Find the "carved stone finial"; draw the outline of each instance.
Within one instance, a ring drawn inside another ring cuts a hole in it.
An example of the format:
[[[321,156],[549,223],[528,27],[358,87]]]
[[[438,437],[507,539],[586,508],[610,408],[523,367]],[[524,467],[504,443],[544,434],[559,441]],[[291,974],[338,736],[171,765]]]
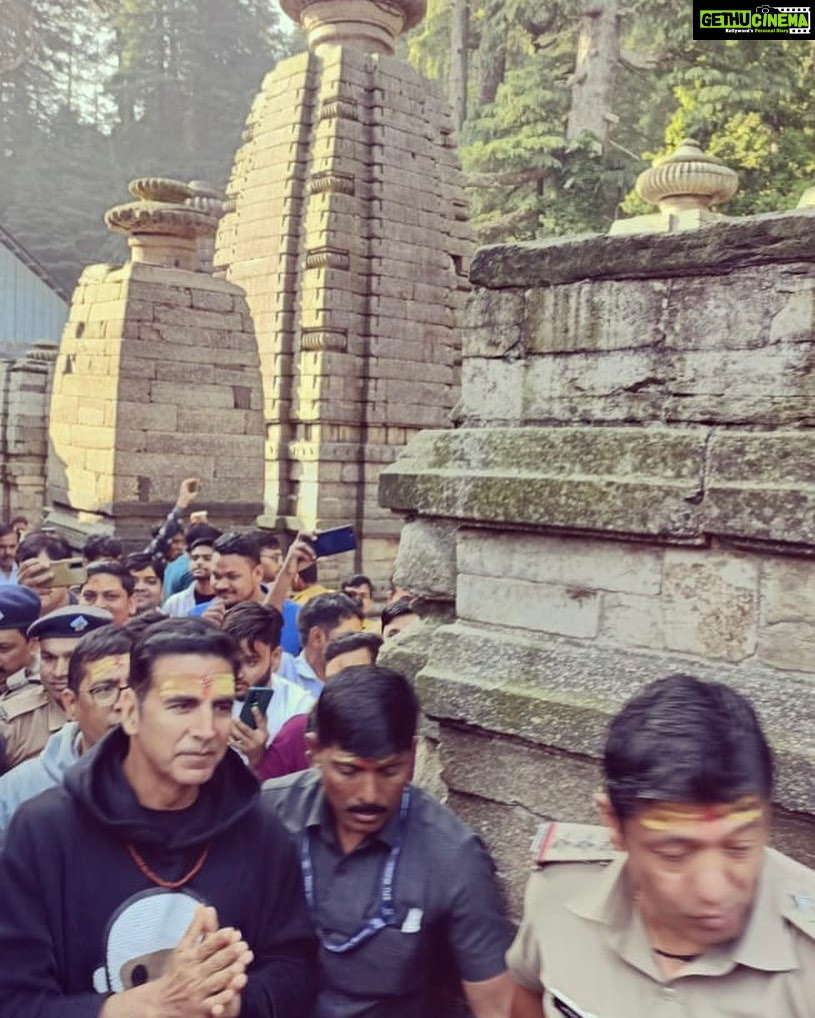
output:
[[[670,214],[692,210],[706,210],[731,198],[738,190],[738,175],[716,158],[703,153],[697,141],[691,138],[684,138],[673,153],[655,161],[652,167],[640,174],[636,183],[636,192],[642,199],[658,206],[661,212]]]
[[[696,228],[713,223],[721,219],[711,208],[731,198],[738,189],[738,175],[716,158],[705,154],[696,140],[685,137],[673,153],[654,162],[653,166],[639,175],[635,189],[640,198],[658,206],[659,212],[615,221],[609,232],[612,236],[642,232],[669,232]]]
[[[127,234],[132,261],[193,270],[199,269],[198,243],[201,238],[212,238],[217,230],[218,218],[207,210],[188,203],[196,194],[195,190],[183,182],[164,178],[141,178],[130,183],[129,190],[141,200],[113,207],[105,215],[106,226],[113,231]]]
[[[315,51],[322,45],[353,46],[371,52],[393,54],[397,37],[420,22],[426,13],[427,0],[280,0],[283,11],[307,32],[310,50]]]
[[[797,208],[806,210],[811,209],[815,210],[815,186],[812,186],[804,191],[798,203]]]

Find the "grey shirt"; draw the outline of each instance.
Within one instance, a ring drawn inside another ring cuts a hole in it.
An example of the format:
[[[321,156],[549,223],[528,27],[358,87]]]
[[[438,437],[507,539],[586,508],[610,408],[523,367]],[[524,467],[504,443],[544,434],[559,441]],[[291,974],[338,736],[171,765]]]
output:
[[[491,859],[477,836],[445,807],[414,785],[394,882],[395,921],[343,955],[320,949],[322,987],[315,1018],[446,1018],[450,1011],[438,1002],[440,968],[456,971],[459,979],[476,982],[492,978],[505,970],[504,954],[512,939],[512,929],[506,918]],[[347,940],[379,912],[382,872],[394,842],[399,838],[400,820],[397,812],[381,830],[345,856],[335,838],[333,818],[323,795],[318,771],[311,770],[265,782],[262,795],[265,802],[275,809],[300,846],[307,832],[314,875],[316,923],[328,939]]]

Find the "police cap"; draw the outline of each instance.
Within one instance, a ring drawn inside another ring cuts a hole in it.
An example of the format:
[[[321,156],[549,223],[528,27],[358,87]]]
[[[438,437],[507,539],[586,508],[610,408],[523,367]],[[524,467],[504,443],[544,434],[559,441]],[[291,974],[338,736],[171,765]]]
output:
[[[107,611],[90,606],[70,605],[57,609],[42,616],[30,625],[27,632],[29,638],[36,637],[40,639],[81,637],[87,632],[113,623],[112,617]]]

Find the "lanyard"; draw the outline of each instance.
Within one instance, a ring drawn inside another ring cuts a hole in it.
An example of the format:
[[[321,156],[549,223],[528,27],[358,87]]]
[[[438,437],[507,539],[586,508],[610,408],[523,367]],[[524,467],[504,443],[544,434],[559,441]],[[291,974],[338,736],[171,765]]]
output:
[[[303,833],[300,859],[306,898],[318,938],[322,947],[332,953],[342,954],[352,950],[384,928],[394,924],[395,912],[393,901],[393,888],[397,865],[401,850],[409,808],[410,796],[410,785],[405,785],[402,793],[399,814],[399,827],[397,836],[384,866],[380,888],[379,915],[369,919],[353,936],[338,944],[329,942],[317,920],[314,871],[311,855],[310,840],[310,831],[308,827]]]

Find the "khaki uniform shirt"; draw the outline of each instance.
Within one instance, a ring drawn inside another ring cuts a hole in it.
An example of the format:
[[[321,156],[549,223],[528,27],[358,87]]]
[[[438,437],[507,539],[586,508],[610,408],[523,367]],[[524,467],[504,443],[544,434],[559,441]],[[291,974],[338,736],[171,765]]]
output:
[[[668,978],[662,973],[639,915],[625,868],[625,855],[610,863],[552,862],[531,876],[527,889],[523,922],[506,959],[515,982],[534,992],[544,991],[543,1008],[546,1018],[798,1018],[815,1017],[815,872],[768,848],[749,923],[739,940],[715,947]]]
[[[66,721],[66,716],[42,685],[37,682],[4,694],[0,699],[0,737],[5,743],[5,758],[0,763],[0,771],[9,769],[22,761],[38,755],[52,733],[60,729]]]

